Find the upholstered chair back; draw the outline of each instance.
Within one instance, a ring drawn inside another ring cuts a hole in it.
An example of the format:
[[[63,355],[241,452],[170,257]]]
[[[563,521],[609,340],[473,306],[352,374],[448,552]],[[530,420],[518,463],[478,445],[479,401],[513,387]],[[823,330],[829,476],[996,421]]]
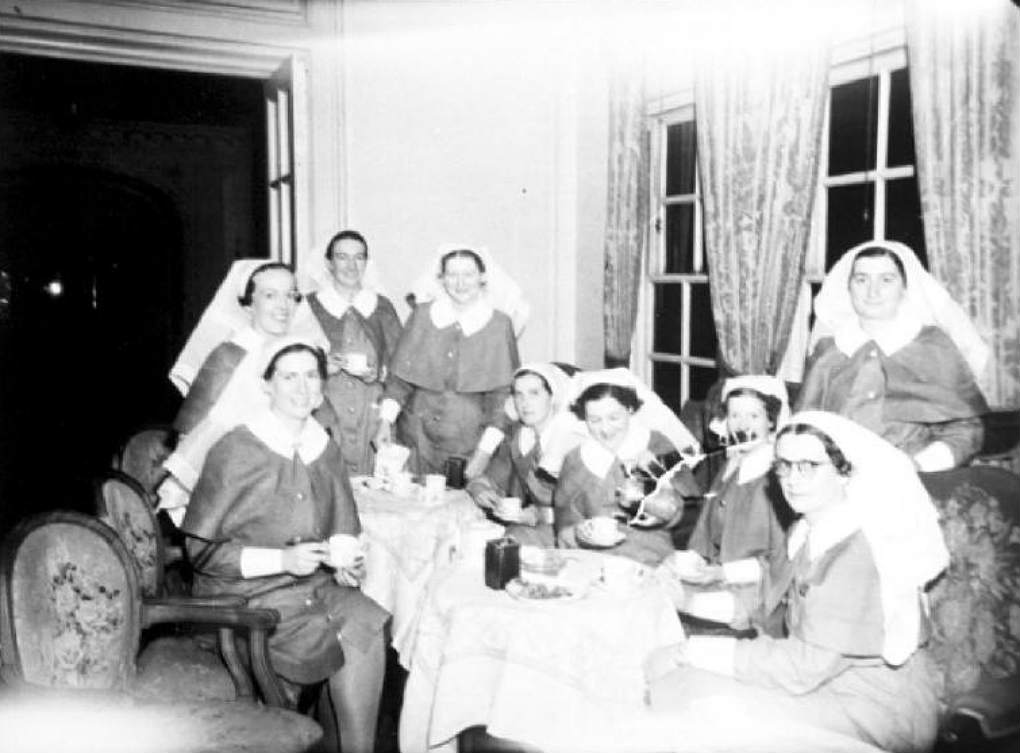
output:
[[[95,486],[96,513],[98,517],[116,531],[126,546],[138,571],[143,597],[155,597],[162,595],[164,571],[164,543],[157,519],[140,484],[123,472],[111,470],[98,479]]]

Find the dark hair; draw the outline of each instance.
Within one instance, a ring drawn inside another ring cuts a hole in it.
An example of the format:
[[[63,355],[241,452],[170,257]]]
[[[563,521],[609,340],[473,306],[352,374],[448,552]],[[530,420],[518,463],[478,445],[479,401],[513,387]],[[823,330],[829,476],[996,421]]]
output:
[[[905,287],[907,283],[907,278],[904,265],[899,256],[887,248],[879,246],[868,246],[857,253],[851,265],[851,277],[853,273],[853,267],[857,260],[864,258],[871,258],[886,257],[892,260],[900,276]]]
[[[849,476],[853,469],[852,465],[834,441],[824,432],[810,424],[792,423],[785,426],[778,434],[777,441],[787,435],[807,435],[812,436],[819,440],[823,446],[827,455],[838,473],[844,476]]]
[[[587,403],[611,397],[625,407],[635,412],[643,405],[634,388],[608,383],[597,383],[587,387],[578,397],[570,407],[571,411],[583,421],[586,417],[586,407]]]
[[[552,396],[552,390],[547,379],[541,374],[536,371],[529,369],[521,369],[514,374],[511,387],[513,390],[513,386],[520,377],[531,375],[537,377],[548,394]]]
[[[324,256],[327,260],[332,260],[334,253],[334,246],[344,240],[353,240],[359,242],[362,246],[366,255],[368,254],[368,245],[366,240],[360,232],[348,229],[340,231],[333,236],[327,244]]]
[[[306,352],[312,354],[316,361],[317,370],[321,379],[326,380],[327,376],[327,364],[325,354],[321,348],[301,342],[295,342],[284,347],[274,354],[267,365],[262,375],[263,380],[269,381],[275,373],[278,361],[284,356],[296,352]]]
[[[242,295],[238,297],[238,301],[241,306],[251,306],[253,299],[253,294],[255,290],[255,278],[263,272],[274,269],[282,269],[292,273],[290,266],[286,263],[273,261],[265,263],[260,265],[253,270],[247,280]]]
[[[743,396],[756,398],[760,400],[764,407],[770,430],[775,430],[780,412],[782,407],[782,401],[774,395],[766,394],[749,387],[740,387],[729,392],[726,397],[722,402],[721,406],[724,412],[723,419],[728,408],[728,402],[730,398]]]
[[[445,273],[447,264],[450,259],[457,258],[468,258],[474,261],[480,273],[486,273],[485,265],[480,255],[476,252],[469,249],[457,249],[446,253],[441,258],[439,274],[441,275]]]

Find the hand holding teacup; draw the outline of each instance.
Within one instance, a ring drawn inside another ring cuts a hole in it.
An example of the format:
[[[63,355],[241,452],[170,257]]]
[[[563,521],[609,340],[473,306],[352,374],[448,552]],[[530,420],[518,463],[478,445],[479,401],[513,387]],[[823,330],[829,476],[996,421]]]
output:
[[[357,586],[365,576],[365,552],[361,541],[355,536],[348,534],[335,534],[328,539],[328,559],[326,563],[335,569],[337,581],[343,585]]]
[[[522,502],[520,498],[516,497],[499,497],[495,503],[493,509],[493,514],[502,521],[511,523],[518,522],[521,516],[522,510]]]

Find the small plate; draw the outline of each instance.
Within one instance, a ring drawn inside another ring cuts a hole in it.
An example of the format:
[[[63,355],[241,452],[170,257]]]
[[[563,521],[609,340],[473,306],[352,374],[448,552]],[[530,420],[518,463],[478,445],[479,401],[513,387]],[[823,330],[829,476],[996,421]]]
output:
[[[589,548],[598,549],[608,549],[616,546],[626,539],[627,535],[625,532],[618,529],[612,537],[604,538],[600,537],[596,538],[588,528],[582,522],[575,530],[575,535],[579,543]]]
[[[583,590],[572,585],[567,585],[552,583],[527,582],[516,578],[506,584],[505,590],[512,598],[524,601],[541,602],[555,602],[572,601],[582,598],[585,594]]]

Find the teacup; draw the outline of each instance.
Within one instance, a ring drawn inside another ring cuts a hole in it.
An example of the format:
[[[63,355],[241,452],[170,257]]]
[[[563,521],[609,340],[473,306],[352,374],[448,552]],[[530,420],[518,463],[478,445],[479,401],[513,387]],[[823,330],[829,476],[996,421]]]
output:
[[[520,517],[522,509],[522,502],[520,498],[516,497],[501,497],[495,507],[495,512],[496,516],[504,520],[511,521],[517,521]]]
[[[642,566],[635,561],[620,557],[607,557],[602,561],[601,580],[604,586],[611,591],[622,592],[628,591],[636,587],[639,583],[644,571]]]
[[[585,521],[586,528],[594,543],[599,544],[605,544],[613,542],[618,537],[618,526],[617,522],[614,518],[607,516],[596,516]]]
[[[367,371],[368,363],[367,354],[359,352],[349,352],[344,354],[344,360],[346,365],[346,369],[352,372],[361,373]]]
[[[330,563],[333,567],[339,569],[353,566],[359,558],[364,556],[363,546],[357,537],[347,534],[334,534],[328,540]]]

